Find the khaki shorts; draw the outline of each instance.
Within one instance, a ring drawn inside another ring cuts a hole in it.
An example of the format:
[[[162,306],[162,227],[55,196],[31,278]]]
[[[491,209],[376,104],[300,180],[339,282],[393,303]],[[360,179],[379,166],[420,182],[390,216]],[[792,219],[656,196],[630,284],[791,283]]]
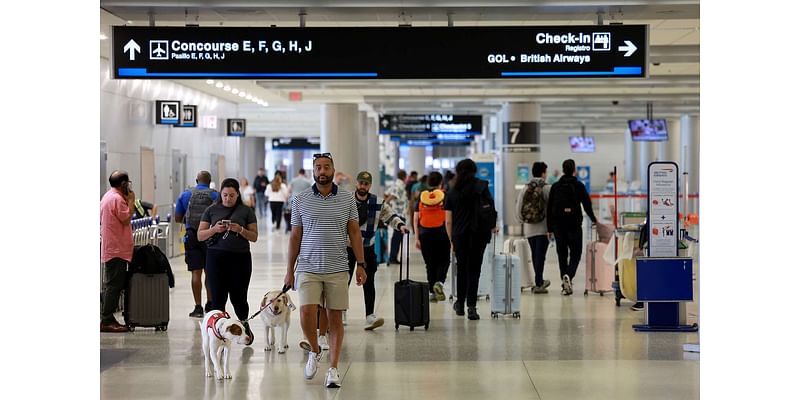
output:
[[[318,304],[332,310],[347,310],[349,306],[348,283],[349,273],[346,271],[338,273],[330,274],[316,274],[304,272],[298,272],[296,285],[299,295],[300,305]]]

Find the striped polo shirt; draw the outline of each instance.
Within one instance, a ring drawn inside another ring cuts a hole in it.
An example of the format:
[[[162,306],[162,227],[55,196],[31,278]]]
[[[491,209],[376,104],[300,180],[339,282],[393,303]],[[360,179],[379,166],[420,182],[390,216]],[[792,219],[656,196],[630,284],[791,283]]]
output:
[[[337,185],[333,184],[331,192],[326,196],[322,196],[314,183],[310,188],[297,194],[292,201],[291,225],[302,227],[303,231],[299,255],[297,261],[296,272],[307,272],[317,274],[329,274],[348,271],[348,256],[347,252],[348,236],[347,225],[349,220],[358,221],[358,215],[356,201],[353,193],[339,189]]]

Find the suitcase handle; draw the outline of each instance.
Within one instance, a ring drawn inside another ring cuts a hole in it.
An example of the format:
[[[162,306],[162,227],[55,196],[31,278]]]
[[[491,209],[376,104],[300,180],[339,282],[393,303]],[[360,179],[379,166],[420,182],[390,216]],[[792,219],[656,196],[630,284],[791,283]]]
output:
[[[402,281],[403,266],[405,263],[406,269],[406,279],[409,280],[410,278],[410,232],[404,234],[405,236],[405,255],[401,252],[400,256],[402,260],[399,270],[399,280]],[[399,230],[395,232],[400,232]]]

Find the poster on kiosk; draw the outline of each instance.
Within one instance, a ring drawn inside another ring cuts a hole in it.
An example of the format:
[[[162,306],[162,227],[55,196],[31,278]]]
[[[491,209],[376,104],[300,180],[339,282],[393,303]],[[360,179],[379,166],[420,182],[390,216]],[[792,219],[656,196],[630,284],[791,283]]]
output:
[[[648,199],[649,257],[678,257],[678,165],[673,162],[652,162],[648,168]]]

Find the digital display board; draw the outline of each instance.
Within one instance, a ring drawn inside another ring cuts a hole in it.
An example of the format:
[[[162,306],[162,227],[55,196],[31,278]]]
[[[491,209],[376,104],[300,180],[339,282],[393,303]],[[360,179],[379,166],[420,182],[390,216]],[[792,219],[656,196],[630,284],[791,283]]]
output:
[[[473,79],[518,78],[574,78],[587,77],[614,78],[647,77],[648,27],[644,25],[588,25],[581,26],[451,27],[304,27],[150,27],[114,26],[112,33],[112,68],[115,79],[205,79],[209,78],[277,80],[284,79]]]
[[[272,139],[272,150],[291,150],[296,149],[301,150],[303,149],[316,150],[320,149],[320,138],[276,138]]]

